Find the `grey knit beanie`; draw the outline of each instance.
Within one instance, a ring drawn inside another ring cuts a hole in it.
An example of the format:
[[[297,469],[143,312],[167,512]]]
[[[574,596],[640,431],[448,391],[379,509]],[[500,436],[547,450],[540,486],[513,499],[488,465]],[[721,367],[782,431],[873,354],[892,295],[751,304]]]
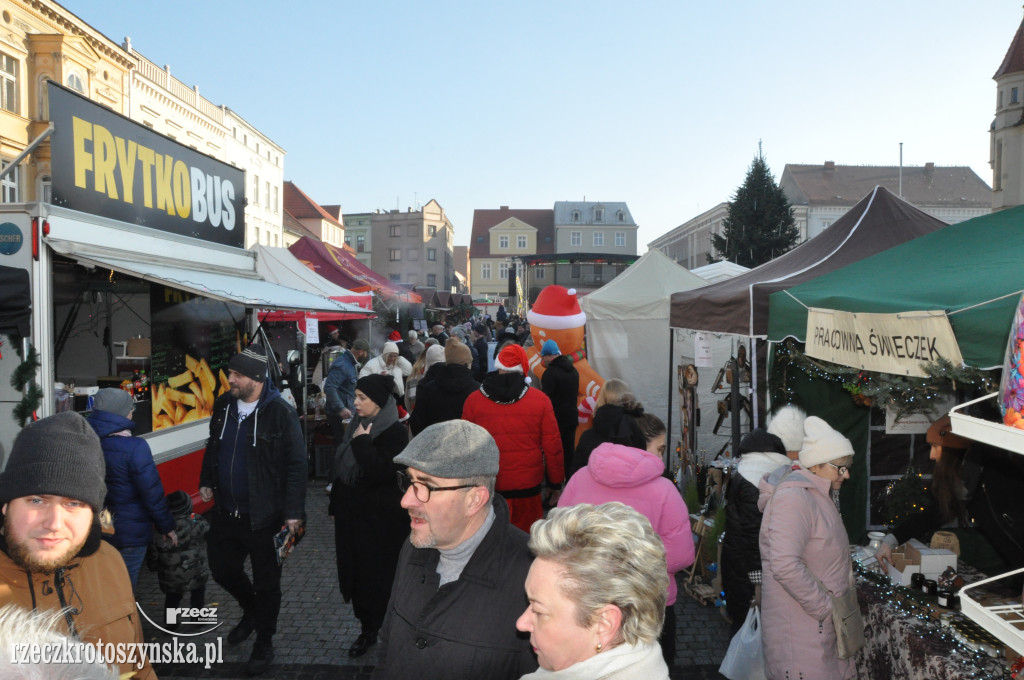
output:
[[[106,494],[104,457],[99,438],[85,419],[76,413],[68,411],[44,418],[25,427],[16,438],[4,471],[0,476],[0,503],[31,495],[53,495],[76,499],[88,504],[97,512],[102,508]]]
[[[124,390],[117,388],[103,388],[98,391],[94,398],[93,410],[111,413],[127,418],[134,408],[134,403],[132,397]]]
[[[483,427],[464,420],[449,420],[429,426],[417,435],[393,461],[397,464],[404,465],[436,477],[451,479],[462,479],[470,477],[497,475],[499,468],[499,450],[492,436]]]

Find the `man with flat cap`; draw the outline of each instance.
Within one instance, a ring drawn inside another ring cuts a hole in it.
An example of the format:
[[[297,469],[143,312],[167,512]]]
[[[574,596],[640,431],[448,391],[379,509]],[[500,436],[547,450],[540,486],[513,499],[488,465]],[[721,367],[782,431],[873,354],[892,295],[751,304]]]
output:
[[[144,641],[128,572],[118,550],[101,538],[100,513],[106,494],[104,457],[99,438],[84,418],[73,412],[64,412],[29,424],[19,433],[0,479],[0,509],[3,513],[3,534],[0,538],[0,606],[11,604],[57,615],[56,630],[89,643],[139,644]],[[118,664],[123,678],[156,679],[156,675],[147,660],[140,668],[130,663]]]
[[[533,558],[527,547],[528,535],[510,524],[507,503],[493,491],[499,463],[499,451],[491,435],[481,427],[463,420],[451,420],[426,427],[393,461],[408,468],[397,475],[404,494],[400,504],[409,512],[411,523],[410,541],[402,549],[382,634],[384,651],[373,677],[388,679],[478,678],[515,680],[538,668],[528,639],[515,631],[515,621],[528,604],[522,587]]]
[[[237,599],[244,612],[241,621],[228,633],[227,643],[234,646],[248,639],[254,630],[257,635],[246,669],[251,676],[264,672],[273,660],[273,641],[281,602],[281,566],[277,560],[273,537],[285,524],[291,532],[298,532],[306,518],[304,509],[307,469],[305,447],[296,411],[281,396],[273,381],[267,380],[267,357],[263,347],[254,344],[232,357],[227,365],[230,390],[215,401],[200,477],[200,497],[205,501],[214,500],[214,508],[206,515],[211,527],[207,536],[209,565],[214,580]],[[251,562],[252,581],[243,567],[247,556]]]

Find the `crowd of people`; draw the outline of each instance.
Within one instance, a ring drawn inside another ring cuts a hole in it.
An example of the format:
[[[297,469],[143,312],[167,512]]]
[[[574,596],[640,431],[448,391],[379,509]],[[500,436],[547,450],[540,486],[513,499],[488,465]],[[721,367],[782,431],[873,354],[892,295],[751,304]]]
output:
[[[339,589],[362,627],[348,654],[355,659],[380,644],[376,678],[667,678],[675,656],[676,575],[696,560],[689,510],[666,468],[667,429],[619,379],[608,380],[595,401],[592,419],[581,427],[576,404],[580,377],[555,340],[544,341],[539,353],[545,370],[538,382],[527,359],[528,330],[509,321],[492,352],[492,328],[484,323],[435,327],[429,337],[391,331],[375,357],[369,341],[331,336],[340,348],[324,379],[330,429],[337,441],[329,484]],[[252,344],[228,362],[229,391],[214,403],[198,493],[213,509],[198,517],[184,491],[165,496],[146,442],[132,435],[132,399],[121,390],[101,390],[89,419],[67,412],[31,424],[18,436],[0,481],[5,526],[0,542],[0,603],[64,613],[56,629],[83,640],[140,641],[141,631],[130,603],[147,548],[169,607],[203,605],[209,576],[238,601],[243,614],[226,635],[228,645],[240,645],[256,633],[246,671],[259,676],[271,666],[281,600],[282,564],[273,541],[283,530],[298,540],[304,531],[307,461],[298,416],[267,375],[267,352]],[[737,631],[751,605],[761,606],[767,677],[848,678],[853,661],[839,657],[830,616],[833,595],[852,588],[849,543],[836,498],[854,460],[851,443],[828,424],[790,404],[742,440],[735,472],[726,492],[727,523],[721,558],[727,613]],[[960,462],[962,441],[936,424],[936,455]],[[954,488],[945,519],[961,512]],[[123,670],[143,679],[156,675],[147,667]]]

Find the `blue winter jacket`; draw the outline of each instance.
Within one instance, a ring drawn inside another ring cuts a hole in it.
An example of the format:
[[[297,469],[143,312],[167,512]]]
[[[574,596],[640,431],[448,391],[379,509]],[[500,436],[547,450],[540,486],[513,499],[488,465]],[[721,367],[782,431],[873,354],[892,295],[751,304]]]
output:
[[[90,424],[100,438],[105,458],[107,492],[105,506],[112,513],[115,533],[107,538],[117,548],[148,545],[152,537],[154,524],[161,535],[175,529],[175,521],[166,504],[164,491],[148,442],[138,437],[117,435],[113,433],[134,429],[135,424],[127,418],[106,411],[93,411],[89,417]]]

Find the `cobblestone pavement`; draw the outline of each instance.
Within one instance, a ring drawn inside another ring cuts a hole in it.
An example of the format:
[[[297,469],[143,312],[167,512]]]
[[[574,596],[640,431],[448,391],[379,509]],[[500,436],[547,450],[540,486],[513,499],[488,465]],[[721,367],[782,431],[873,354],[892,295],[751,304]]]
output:
[[[360,632],[350,604],[344,604],[337,585],[332,522],[326,513],[327,499],[322,480],[310,481],[307,497],[307,534],[285,564],[282,586],[284,596],[275,639],[275,661],[264,677],[286,680],[361,680],[370,677],[378,658],[378,645],[355,662],[346,653]],[[246,677],[244,669],[254,638],[236,647],[228,647],[226,640],[227,633],[239,620],[241,612],[236,602],[211,579],[207,586],[207,606],[217,606],[218,629],[189,638],[179,633],[175,638],[157,629],[146,617],[163,626],[163,595],[159,590],[155,573],[143,568],[138,584],[139,603],[142,610],[145,639],[150,642],[181,644],[196,641],[198,654],[203,654],[206,645],[220,645],[223,661],[208,668],[179,657],[174,663],[155,664],[159,677],[193,680],[212,678],[233,679]],[[728,646],[728,626],[716,609],[703,606],[685,595],[680,587],[680,597],[676,604],[677,624],[677,660],[670,676],[675,680],[720,679],[717,668]]]

